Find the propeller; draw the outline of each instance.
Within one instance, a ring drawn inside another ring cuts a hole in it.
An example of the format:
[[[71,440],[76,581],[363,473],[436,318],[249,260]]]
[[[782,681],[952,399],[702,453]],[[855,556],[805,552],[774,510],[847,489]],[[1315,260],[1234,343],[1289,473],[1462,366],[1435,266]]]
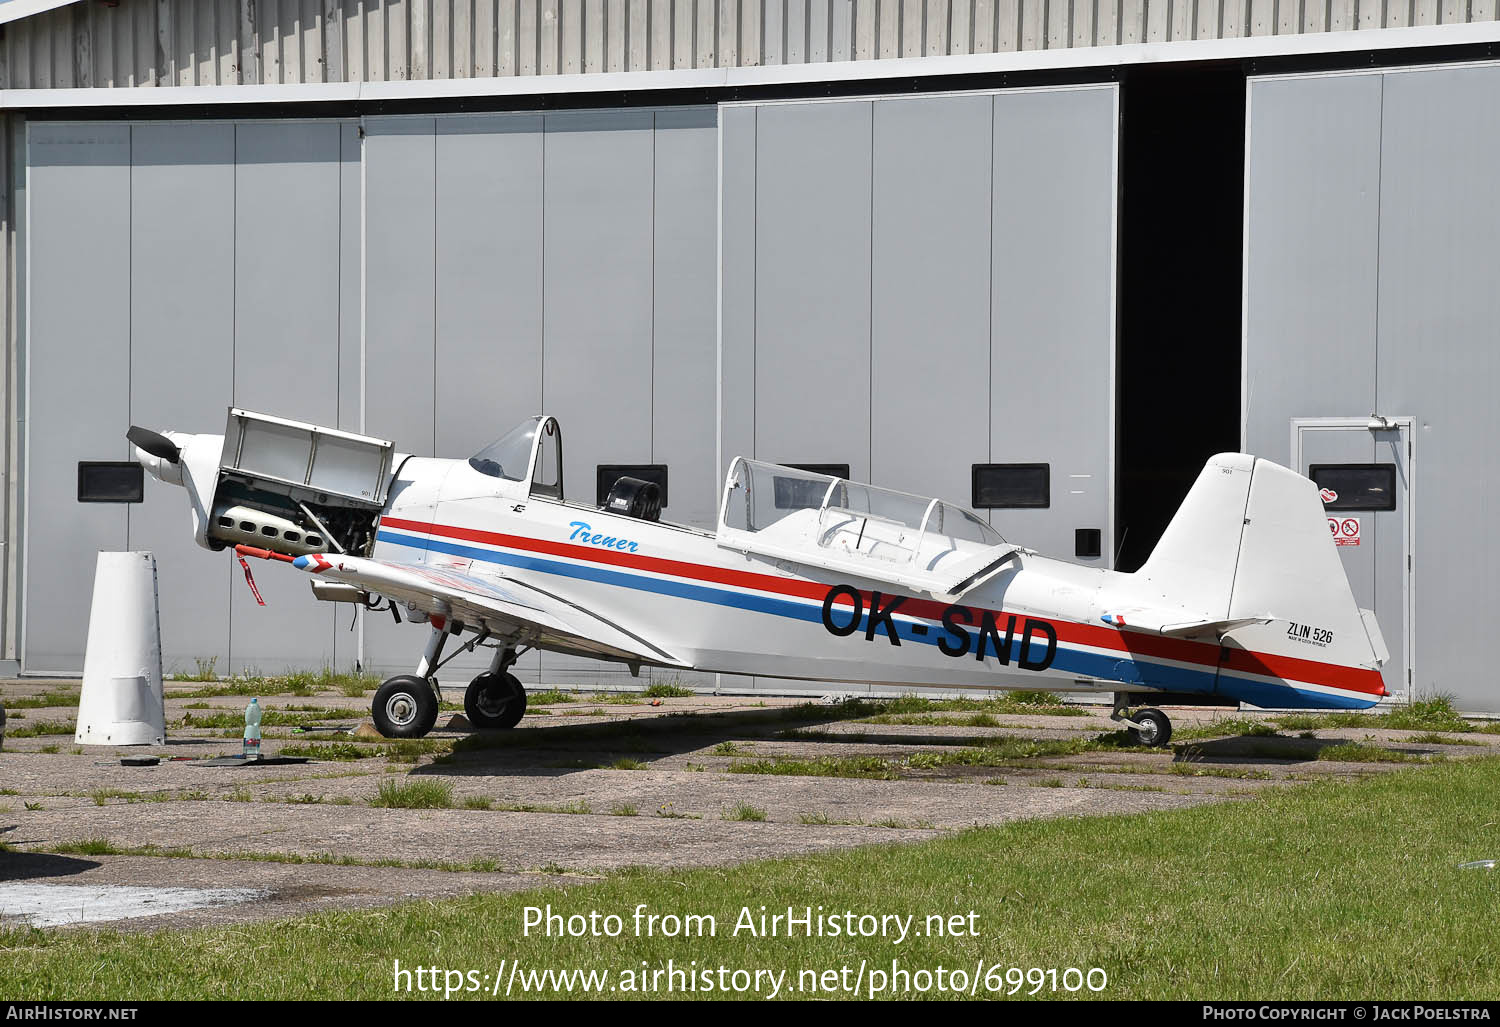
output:
[[[165,436],[149,429],[137,426],[131,426],[126,435],[127,440],[142,451],[176,465],[180,460],[180,448]]]

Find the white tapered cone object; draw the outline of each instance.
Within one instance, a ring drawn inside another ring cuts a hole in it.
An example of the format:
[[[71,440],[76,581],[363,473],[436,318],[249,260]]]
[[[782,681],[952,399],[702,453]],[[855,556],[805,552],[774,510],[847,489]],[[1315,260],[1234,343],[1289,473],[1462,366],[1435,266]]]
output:
[[[150,552],[99,552],[97,563],[75,740],[79,744],[108,745],[165,744],[165,726],[156,564]]]

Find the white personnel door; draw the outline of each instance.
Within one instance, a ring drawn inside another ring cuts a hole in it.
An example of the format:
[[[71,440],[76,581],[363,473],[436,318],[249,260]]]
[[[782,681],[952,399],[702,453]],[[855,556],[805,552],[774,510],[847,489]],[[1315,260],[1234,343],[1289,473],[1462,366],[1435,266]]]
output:
[[[1313,479],[1322,491],[1332,544],[1337,546],[1358,606],[1374,610],[1391,657],[1383,669],[1386,690],[1393,699],[1409,701],[1414,672],[1412,590],[1413,562],[1412,529],[1414,445],[1411,418],[1341,418],[1293,419],[1292,445],[1297,471]]]

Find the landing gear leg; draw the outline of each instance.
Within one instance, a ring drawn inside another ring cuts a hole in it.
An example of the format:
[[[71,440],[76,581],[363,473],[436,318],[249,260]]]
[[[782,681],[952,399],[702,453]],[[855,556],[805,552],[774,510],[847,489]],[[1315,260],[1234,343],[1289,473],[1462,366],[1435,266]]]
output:
[[[416,670],[416,676],[430,680],[435,691],[438,687],[434,673],[439,664],[443,650],[449,635],[447,621],[443,627],[433,626],[422,657]]]
[[[1147,708],[1137,710],[1133,716],[1129,714],[1128,708],[1132,697],[1131,693],[1115,693],[1111,719],[1125,724],[1137,745],[1152,747],[1165,747],[1171,739],[1172,727],[1169,717],[1159,709]]]
[[[481,730],[512,729],[519,723],[526,711],[527,697],[523,685],[509,670],[519,656],[513,647],[505,646],[497,650],[488,671],[477,676],[469,685],[465,695],[465,713],[473,726]]]

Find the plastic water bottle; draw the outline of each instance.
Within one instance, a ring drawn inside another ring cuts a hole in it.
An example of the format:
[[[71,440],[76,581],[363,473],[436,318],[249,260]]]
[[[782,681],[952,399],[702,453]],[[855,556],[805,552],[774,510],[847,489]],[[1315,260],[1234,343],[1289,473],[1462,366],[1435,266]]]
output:
[[[261,723],[262,711],[258,704],[258,698],[252,698],[245,711],[245,722],[242,755],[248,759],[259,759],[261,755]]]

